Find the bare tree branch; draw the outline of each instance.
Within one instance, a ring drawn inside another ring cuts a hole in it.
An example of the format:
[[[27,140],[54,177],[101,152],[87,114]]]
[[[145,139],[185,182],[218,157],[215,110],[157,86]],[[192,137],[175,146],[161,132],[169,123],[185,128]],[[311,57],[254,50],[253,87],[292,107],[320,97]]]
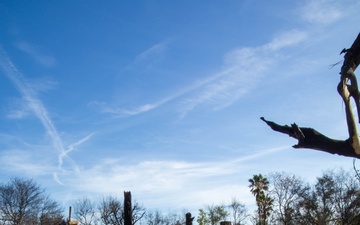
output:
[[[297,148],[304,148],[322,151],[332,154],[336,154],[349,157],[355,157],[360,159],[360,155],[356,155],[351,143],[350,139],[344,140],[340,140],[332,139],[320,133],[313,128],[299,127],[295,124],[290,125],[292,126],[284,125],[280,125],[274,122],[266,120],[265,118],[261,117],[261,118],[269,127],[275,131],[286,134],[298,140],[298,144],[297,144],[292,147]],[[299,135],[300,132],[303,135]]]
[[[352,45],[349,49],[343,49],[340,54],[345,53],[343,63],[340,74],[340,81],[337,87],[337,90],[344,102],[349,138],[345,140],[338,140],[330,138],[311,128],[300,127],[294,123],[290,126],[286,125],[280,125],[274,122],[266,120],[263,116],[261,118],[267,125],[275,131],[289,135],[289,136],[298,140],[298,144],[293,146],[295,148],[305,148],[323,151],[328,153],[342,155],[342,156],[360,158],[360,138],[351,105],[351,97],[353,98],[357,109],[359,123],[360,121],[360,95],[358,87],[357,79],[354,72],[360,63],[360,32]]]

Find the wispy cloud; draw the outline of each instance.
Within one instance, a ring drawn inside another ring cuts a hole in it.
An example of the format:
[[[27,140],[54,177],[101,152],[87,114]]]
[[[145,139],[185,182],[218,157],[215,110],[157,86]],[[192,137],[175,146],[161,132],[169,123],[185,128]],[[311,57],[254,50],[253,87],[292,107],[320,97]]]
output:
[[[186,114],[200,105],[207,104],[215,109],[221,109],[229,106],[251,90],[255,88],[259,81],[273,65],[278,63],[283,57],[281,50],[284,48],[297,45],[307,39],[307,34],[304,32],[296,30],[292,30],[280,34],[270,42],[264,45],[256,47],[248,47],[236,49],[228,53],[225,57],[224,69],[219,73],[213,76],[201,85],[192,96],[182,101],[182,115],[186,115]]]
[[[168,41],[166,41],[156,44],[148,49],[142,52],[135,57],[135,62],[139,62],[143,61],[152,57],[157,57],[161,54],[166,50],[166,46],[168,45]]]
[[[102,113],[107,113],[115,115],[115,117],[120,117],[133,116],[139,114],[144,113],[160,106],[168,101],[168,99],[164,99],[159,101],[160,102],[146,104],[133,109],[115,108],[111,106],[105,102],[102,102],[94,101],[88,104],[89,107],[98,110]]]
[[[4,73],[6,77],[10,80],[21,95],[26,105],[35,115],[41,122],[52,141],[54,148],[58,151],[59,157],[58,169],[62,170],[61,169],[62,163],[64,158],[78,145],[84,142],[90,138],[92,134],[88,136],[76,143],[71,145],[65,150],[61,139],[55,126],[50,118],[49,114],[44,105],[41,101],[37,96],[35,91],[31,87],[25,80],[23,76],[8,57],[5,51],[0,47],[0,66]]]
[[[44,175],[48,174],[48,171],[56,168],[50,166],[49,160],[42,155],[36,154],[32,152],[16,149],[12,150],[3,150],[0,158],[1,166],[8,171],[14,172],[18,172],[22,174],[26,174],[32,177]]]
[[[335,0],[308,0],[300,9],[300,16],[304,21],[315,24],[324,25],[328,25],[337,21],[353,13],[351,11],[357,10],[359,6],[359,2],[355,0],[345,0],[341,1]]]
[[[46,67],[51,67],[55,65],[56,63],[56,59],[53,57],[49,55],[42,52],[41,52],[40,48],[29,43],[24,41],[22,41],[16,43],[16,47],[22,51],[30,55],[33,59],[33,60],[42,65]]]
[[[200,105],[207,104],[216,110],[224,108],[229,106],[256,86],[260,78],[264,76],[264,72],[268,70],[274,64],[276,64],[281,57],[281,50],[284,48],[297,45],[307,39],[307,33],[299,30],[292,30],[290,31],[281,33],[270,42],[261,46],[255,47],[246,47],[236,49],[226,54],[224,58],[224,66],[222,70],[203,79],[195,81],[194,83],[156,102],[148,103],[132,109],[118,108],[111,106],[104,102],[93,102],[88,105],[94,107],[104,113],[108,113],[120,116],[131,116],[147,112],[155,109],[163,105],[180,97],[185,97],[180,100],[179,107],[179,111],[182,117]],[[143,53],[148,56],[148,51],[151,52],[159,47],[154,47]]]
[[[22,119],[27,117],[32,114],[31,110],[26,106],[28,104],[22,99],[16,98],[12,98],[10,102],[10,109],[9,109],[7,114],[7,118],[12,119]]]
[[[114,158],[98,160],[99,163],[91,167],[81,170],[76,174],[64,177],[64,181],[69,184],[74,192],[74,198],[87,193],[93,196],[112,195],[118,195],[119,189],[125,190],[129,189],[139,197],[147,204],[154,205],[158,201],[166,201],[169,207],[172,205],[181,205],[185,200],[188,207],[191,202],[197,202],[208,203],[209,199],[207,195],[199,194],[204,192],[209,193],[213,193],[211,201],[217,201],[224,200],[224,191],[231,190],[226,194],[236,193],[242,189],[238,181],[223,183],[221,177],[238,176],[246,171],[247,163],[251,162],[255,159],[265,157],[276,152],[288,150],[290,147],[280,147],[282,148],[266,149],[251,154],[239,157],[232,160],[208,162],[192,162],[172,160],[165,160],[141,161],[137,163],[127,164],[123,160]],[[178,194],[171,202],[170,199],[174,192]],[[161,195],[166,196],[166,200],[162,199],[156,199]],[[146,202],[150,200],[147,195],[152,196],[151,202]],[[222,188],[223,192],[219,192],[219,188]],[[198,184],[195,186],[191,184]]]
[[[302,42],[308,38],[308,34],[306,32],[298,30],[289,30],[291,31],[281,33],[276,37],[269,43],[259,48],[270,52],[271,52],[280,50],[287,47],[297,45]]]
[[[33,89],[31,89],[20,72],[17,69],[7,56],[4,50],[0,48],[1,58],[0,64],[5,73],[4,73],[7,77],[14,85],[21,95],[26,102],[28,107],[31,109],[40,120],[44,126],[46,130],[52,139],[54,145],[60,152],[64,150],[62,143],[55,127],[50,119],[47,111],[41,101],[37,98],[36,94]]]
[[[28,107],[28,101],[24,98],[20,98],[12,97],[8,102],[9,106],[10,106],[8,110],[7,117],[10,119],[23,119],[29,116],[33,116],[34,115],[32,109]],[[47,91],[53,88],[55,84],[55,82],[49,79],[50,78],[28,80],[23,77],[23,79],[29,89],[33,90],[33,93],[37,93]]]
[[[95,134],[93,133],[91,134],[90,134],[78,141],[77,142],[70,145],[69,146],[66,150],[61,151],[58,158],[58,169],[61,170],[62,170],[62,167],[64,158],[69,158],[68,155],[71,152],[78,146],[87,141]],[[75,163],[74,166],[77,172],[79,170]]]
[[[301,9],[302,17],[305,21],[313,23],[328,24],[333,22],[337,20],[341,17],[342,17],[342,13],[339,9],[335,3],[337,2],[335,1],[323,0],[311,0]]]

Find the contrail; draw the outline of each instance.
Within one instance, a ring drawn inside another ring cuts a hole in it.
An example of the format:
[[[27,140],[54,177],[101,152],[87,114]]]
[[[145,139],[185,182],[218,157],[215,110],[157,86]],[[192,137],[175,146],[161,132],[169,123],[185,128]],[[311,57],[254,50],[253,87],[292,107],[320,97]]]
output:
[[[82,139],[77,142],[70,145],[69,146],[68,148],[60,153],[58,159],[58,163],[59,161],[58,166],[58,167],[60,171],[63,163],[63,160],[69,153],[75,149],[75,147],[85,142],[91,138],[91,135],[92,137],[94,133],[91,133],[91,134]],[[77,168],[76,166],[76,170],[78,170]]]
[[[64,152],[63,145],[56,129],[49,117],[47,111],[41,101],[37,98],[35,93],[31,87],[27,83],[22,75],[7,56],[4,50],[0,47],[1,56],[2,60],[0,62],[1,67],[4,71],[6,76],[14,85],[21,95],[26,101],[31,109],[33,110],[35,114],[40,120],[47,132],[50,136],[52,140],[53,144],[59,152]]]
[[[28,104],[29,108],[30,107],[41,122],[52,141],[53,145],[58,152],[59,156],[58,165],[58,169],[62,171],[62,167],[63,159],[68,156],[66,155],[70,152],[78,145],[88,140],[93,134],[91,134],[77,142],[71,145],[65,150],[61,139],[53,123],[50,118],[49,114],[40,99],[38,99],[34,90],[28,85],[23,76],[18,70],[9,58],[3,48],[0,45],[0,66],[3,71],[5,75],[13,84],[18,91]],[[62,184],[58,178],[54,176],[55,181]],[[72,163],[76,169],[76,163],[72,162]]]

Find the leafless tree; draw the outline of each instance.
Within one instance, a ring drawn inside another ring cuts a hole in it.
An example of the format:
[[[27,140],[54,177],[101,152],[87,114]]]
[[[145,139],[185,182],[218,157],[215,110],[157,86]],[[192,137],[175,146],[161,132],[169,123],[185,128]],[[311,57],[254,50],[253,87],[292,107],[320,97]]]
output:
[[[227,206],[229,207],[232,214],[233,220],[234,225],[241,225],[243,221],[247,219],[248,215],[247,216],[247,211],[245,205],[235,198],[232,198],[232,199],[229,205]]]
[[[46,224],[50,222],[56,222],[61,221],[62,216],[61,213],[62,210],[58,203],[52,200],[45,194],[45,190],[33,180],[31,179],[11,178],[9,182],[0,185],[0,209],[1,223],[5,225],[9,224],[14,225]]]
[[[333,177],[334,181],[334,207],[336,214],[336,219],[338,222],[338,224],[345,225],[354,225],[360,223],[360,195],[359,191],[360,191],[359,183],[355,180],[354,176],[347,172],[341,169],[341,170],[335,172],[331,171],[326,173]]]
[[[286,225],[290,225],[294,224],[294,217],[295,217],[294,213],[297,203],[300,199],[303,194],[306,190],[306,186],[302,180],[294,175],[287,174],[283,172],[284,173],[275,172],[277,173],[270,174],[270,180],[272,185],[271,194],[274,200],[274,206],[276,209],[274,211],[276,215],[276,220],[278,220],[281,224]]]
[[[161,213],[159,210],[155,210],[151,211],[148,211],[145,216],[144,219],[145,224],[148,225],[184,225],[185,223],[185,216],[181,216],[180,214],[172,212],[170,212],[166,214]]]
[[[164,217],[160,211],[156,210],[154,211],[148,211],[145,216],[145,224],[148,225],[163,225],[165,224],[165,220]]]
[[[89,198],[85,197],[81,198],[83,199],[79,199],[75,202],[74,207],[74,212],[75,216],[81,225],[95,225],[97,224],[96,207],[95,203],[92,202]]]
[[[185,224],[186,220],[185,213],[182,213],[180,214],[176,212],[170,212],[166,215],[165,216],[165,220],[167,225],[172,225]]]
[[[123,225],[124,223],[124,213],[123,215],[124,209],[123,202],[122,200],[112,196],[108,196],[104,198],[103,198],[100,203],[98,209],[99,214],[100,216],[100,220],[103,224],[108,225]],[[133,204],[132,205],[132,224],[134,225],[138,223],[144,216],[146,212],[145,208],[139,203],[135,200]]]
[[[100,202],[99,209],[101,220],[105,225],[122,225],[123,223],[123,208],[122,201],[118,200],[118,199],[111,196],[105,198]]]
[[[293,206],[293,212],[292,217],[288,224],[304,225],[313,224],[342,225],[356,225],[360,224],[360,197],[359,193],[360,191],[358,183],[355,181],[354,177],[342,170],[336,172],[332,171],[325,172],[322,176],[318,177],[315,186],[309,186],[300,194],[299,198]]]
[[[138,222],[145,216],[146,212],[145,207],[136,200],[134,200],[134,202],[132,206],[132,225],[134,225]]]
[[[64,211],[57,201],[51,199],[47,196],[41,205],[40,219],[40,225],[49,225],[60,224],[64,217],[63,215],[63,211]]]

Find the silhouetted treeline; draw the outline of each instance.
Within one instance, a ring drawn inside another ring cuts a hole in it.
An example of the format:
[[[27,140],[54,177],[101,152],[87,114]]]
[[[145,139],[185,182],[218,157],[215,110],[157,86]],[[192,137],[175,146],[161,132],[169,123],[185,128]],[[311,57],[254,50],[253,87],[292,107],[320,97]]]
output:
[[[206,205],[198,211],[194,222],[200,225],[217,225],[224,221],[230,221],[234,225],[342,225],[360,225],[360,183],[355,177],[352,171],[334,170],[325,172],[312,184],[305,182],[304,179],[288,173],[272,173],[265,176],[258,174],[253,175],[249,180],[249,192],[253,194],[257,208],[252,213],[242,201],[233,197],[228,203]],[[58,202],[50,198],[43,188],[32,179],[12,178],[8,181],[0,184],[0,225],[59,225],[62,221],[67,219],[64,213],[66,209],[62,208]],[[104,197],[98,201],[94,201],[85,196],[73,202],[73,218],[79,221],[79,225],[124,225],[124,199],[111,196]],[[132,225],[185,225],[187,211],[171,213],[165,213],[158,210],[148,210],[136,200],[132,202]],[[241,193],[233,193],[236,195]]]

